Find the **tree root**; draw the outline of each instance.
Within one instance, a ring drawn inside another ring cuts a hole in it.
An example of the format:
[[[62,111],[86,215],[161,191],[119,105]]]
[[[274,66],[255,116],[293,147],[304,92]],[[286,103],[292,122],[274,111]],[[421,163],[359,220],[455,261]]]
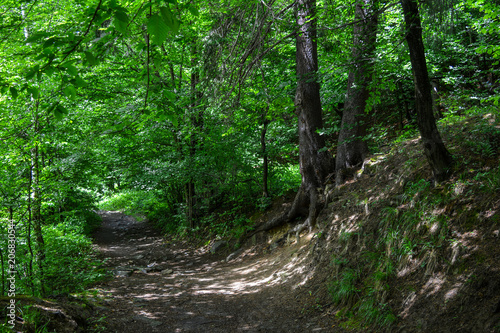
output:
[[[315,227],[319,204],[318,195],[318,191],[316,188],[312,188],[306,193],[304,189],[301,187],[295,196],[293,204],[289,211],[261,225],[256,229],[249,233],[240,237],[238,244],[242,245],[245,241],[257,233],[267,231],[288,223],[297,217],[307,215],[307,218],[304,223],[299,224],[287,232],[285,236],[281,238],[278,242],[282,242],[286,238],[288,239],[294,232],[298,243],[300,240],[300,233],[308,227],[310,232]]]

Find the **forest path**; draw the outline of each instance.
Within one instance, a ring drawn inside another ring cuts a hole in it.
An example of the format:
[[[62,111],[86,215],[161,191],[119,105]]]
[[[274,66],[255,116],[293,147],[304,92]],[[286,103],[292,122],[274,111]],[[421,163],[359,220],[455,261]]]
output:
[[[259,256],[249,254],[242,260],[225,261],[215,260],[212,255],[173,244],[166,245],[160,234],[145,222],[140,222],[119,212],[100,212],[103,219],[102,227],[96,232],[94,239],[103,256],[107,258],[106,265],[115,273],[115,277],[99,287],[105,298],[107,311],[103,314],[110,332],[260,332],[330,332],[332,327],[321,327],[317,318],[309,318],[309,309],[297,294],[307,295],[306,291],[298,292],[294,271],[305,269],[300,265],[301,255],[306,250],[298,248],[284,256],[274,254]]]

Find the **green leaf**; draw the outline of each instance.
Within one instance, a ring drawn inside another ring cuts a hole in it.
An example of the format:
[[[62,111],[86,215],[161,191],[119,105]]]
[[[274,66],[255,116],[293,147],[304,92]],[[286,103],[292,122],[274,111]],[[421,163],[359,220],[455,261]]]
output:
[[[35,87],[30,87],[26,89],[29,91],[27,92],[31,94],[34,99],[37,99],[39,96],[39,90]]]
[[[75,85],[78,87],[85,87],[89,84],[79,76],[76,76],[75,79]]]
[[[67,109],[62,105],[59,103],[58,103],[56,108],[63,114],[67,115],[69,113]]]
[[[174,126],[174,127],[178,127],[178,120],[176,115],[174,114],[169,113],[165,115],[167,119],[171,121]]]
[[[115,13],[115,18],[118,20],[128,24],[129,20],[128,16],[125,10],[125,9],[122,8],[121,10],[117,10]]]
[[[38,73],[39,69],[39,65],[36,65],[35,67],[28,72],[26,76],[26,80],[31,80],[35,75],[36,74]]]
[[[97,65],[97,61],[93,54],[90,52],[86,51],[84,52],[86,59],[86,60],[90,66],[94,66]]]
[[[168,6],[164,6],[160,7],[160,12],[164,22],[174,33],[175,34],[177,34],[179,29],[180,24],[178,20],[172,12]]]
[[[63,115],[57,108],[56,110],[55,108],[54,113],[56,120],[60,121],[61,120],[63,119]]]
[[[67,85],[63,90],[65,95],[73,100],[77,99],[76,98],[76,90],[74,86],[72,85]]]
[[[149,34],[150,34],[152,38],[152,42],[157,45],[160,45],[165,41],[168,34],[169,28],[158,14],[153,14],[149,19],[147,25],[147,30]]]
[[[48,110],[49,113],[53,111],[54,113],[55,118],[59,121],[62,120],[65,114],[68,114],[68,110],[58,102],[56,102],[52,104],[52,105]]]
[[[65,65],[66,70],[68,74],[74,77],[78,75],[78,71],[76,67],[71,64],[66,64],[68,65]]]
[[[176,94],[170,91],[166,90],[164,90],[163,93],[164,97],[168,98],[169,100],[173,102],[176,98]]]
[[[16,88],[14,87],[10,87],[9,89],[13,99],[16,99],[18,97],[18,93]]]
[[[114,25],[118,31],[122,33],[122,34],[126,34],[127,32],[127,28],[129,20],[128,16],[126,12],[121,10],[119,10],[115,12],[114,21]]]
[[[36,32],[26,39],[26,42],[29,43],[40,40],[41,39],[47,36],[48,34],[44,32]]]
[[[193,5],[191,4],[188,9],[194,17],[195,16],[199,16],[199,12],[197,8]]]
[[[53,102],[47,110],[48,114],[49,113],[53,112],[56,107],[59,103],[60,102],[55,102],[54,104]]]
[[[55,71],[54,67],[50,66],[48,66],[47,68],[46,66],[45,72],[48,76],[52,76],[53,75]]]

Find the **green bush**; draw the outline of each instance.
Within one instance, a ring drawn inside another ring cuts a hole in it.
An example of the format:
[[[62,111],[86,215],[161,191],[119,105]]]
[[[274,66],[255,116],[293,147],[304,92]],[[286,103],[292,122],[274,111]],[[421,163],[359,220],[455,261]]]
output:
[[[95,251],[92,246],[92,242],[90,238],[83,234],[85,222],[79,221],[72,217],[57,225],[44,226],[43,229],[45,244],[45,254],[43,278],[42,282],[46,290],[50,291],[51,294],[66,293],[82,291],[89,286],[103,279],[106,275],[95,255]]]

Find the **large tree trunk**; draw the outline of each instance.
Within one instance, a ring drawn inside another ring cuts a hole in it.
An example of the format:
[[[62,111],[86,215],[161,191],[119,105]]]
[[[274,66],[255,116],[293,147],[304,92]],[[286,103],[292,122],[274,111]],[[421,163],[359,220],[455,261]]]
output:
[[[341,129],[339,135],[336,162],[336,182],[338,186],[346,180],[346,169],[351,168],[362,163],[369,151],[367,143],[363,139],[366,135],[365,111],[366,107],[366,103],[369,97],[369,86],[372,80],[373,62],[375,47],[378,18],[377,8],[378,0],[358,0],[356,4],[355,13],[355,19],[356,23],[353,30],[354,40],[352,50],[352,66],[349,71],[348,82],[345,105],[342,120]]]
[[[415,87],[417,118],[417,123],[423,143],[424,153],[430,165],[435,180],[440,181],[448,177],[453,161],[452,157],[445,146],[438,131],[433,113],[431,87],[426,64],[425,52],[422,37],[422,30],[417,1],[415,0],[401,0],[406,26],[406,39],[409,48]]]
[[[296,39],[296,58],[298,82],[295,100],[296,112],[298,116],[299,144],[299,161],[302,178],[301,186],[289,211],[282,215],[261,225],[251,233],[240,238],[240,243],[257,232],[266,231],[290,221],[300,215],[307,215],[306,221],[292,230],[298,235],[306,227],[312,228],[315,224],[319,206],[318,193],[318,188],[322,188],[328,175],[334,171],[334,160],[328,151],[324,150],[325,141],[316,131],[323,127],[322,114],[322,108],[320,98],[320,87],[317,76],[318,66],[316,35],[315,0],[298,0],[296,4],[297,22],[299,29]]]
[[[296,39],[296,58],[298,83],[295,100],[296,112],[298,116],[299,142],[299,158],[302,181],[301,186],[305,193],[315,192],[318,187],[322,187],[326,178],[333,170],[333,160],[330,154],[324,150],[325,144],[323,137],[318,134],[317,130],[323,127],[321,102],[320,97],[320,87],[317,76],[318,66],[316,34],[316,5],[315,0],[297,0],[297,22],[299,29]]]

